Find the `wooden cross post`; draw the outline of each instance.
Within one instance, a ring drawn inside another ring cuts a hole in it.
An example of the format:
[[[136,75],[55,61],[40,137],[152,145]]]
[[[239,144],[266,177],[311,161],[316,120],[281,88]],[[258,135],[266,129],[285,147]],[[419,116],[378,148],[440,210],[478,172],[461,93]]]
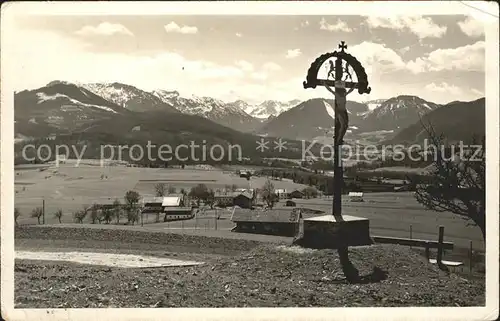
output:
[[[338,218],[342,218],[342,198],[343,176],[343,171],[341,161],[341,150],[340,137],[338,137],[340,124],[338,118],[339,116],[336,111],[335,116],[334,130],[335,134],[334,139],[334,178],[333,201],[333,215]],[[345,83],[343,87],[339,85],[343,75],[342,60],[340,59],[336,59],[335,64],[335,91],[336,95],[335,102],[335,111],[339,110],[338,101],[337,97],[341,97],[344,102],[346,97]],[[347,48],[343,40],[339,46],[342,51]]]
[[[312,63],[307,76],[307,80],[303,82],[304,89],[315,88],[318,86],[324,86],[335,95],[335,122],[334,126],[335,130],[334,145],[334,177],[333,200],[333,215],[338,219],[342,220],[342,204],[343,172],[341,161],[341,154],[342,138],[339,132],[341,128],[340,117],[345,118],[346,127],[348,119],[347,115],[338,115],[339,108],[345,112],[346,96],[357,88],[359,94],[370,93],[371,89],[368,85],[367,75],[364,69],[357,59],[351,55],[346,53],[347,46],[343,40],[339,45],[341,52],[326,53],[319,57]],[[325,79],[318,79],[318,72],[323,63],[332,58],[336,58],[335,63],[330,62],[330,71]],[[342,61],[352,68],[356,74],[357,81],[353,81],[352,76],[346,67],[345,74],[351,81],[343,81],[344,71]],[[334,70],[334,79],[328,79],[332,70]],[[334,92],[329,88],[336,87]],[[344,135],[346,130],[342,130]]]

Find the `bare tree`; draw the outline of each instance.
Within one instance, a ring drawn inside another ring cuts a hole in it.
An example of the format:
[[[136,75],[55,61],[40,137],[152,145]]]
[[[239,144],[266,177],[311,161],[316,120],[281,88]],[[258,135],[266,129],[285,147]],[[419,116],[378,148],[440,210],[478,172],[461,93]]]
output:
[[[113,215],[116,219],[116,223],[119,224],[120,220],[121,212],[121,204],[119,200],[118,199],[114,199],[116,200],[113,203]]]
[[[446,146],[447,148],[440,147],[444,145],[444,135],[437,135],[430,123],[427,127],[422,122],[422,125],[428,134],[431,144],[436,147],[432,155],[434,159],[431,182],[427,184],[420,184],[417,180],[415,197],[419,203],[423,204],[426,208],[441,212],[448,211],[459,215],[465,219],[471,221],[479,227],[485,240],[485,201],[486,197],[485,190],[485,138],[483,137],[480,144],[475,145],[478,141],[473,138],[473,144],[469,145],[472,149],[465,151],[461,150],[457,158],[454,146]]]
[[[94,203],[91,207],[90,210],[90,216],[92,224],[95,224],[99,219],[99,207],[98,205]]]
[[[131,190],[126,193],[125,197],[126,207],[127,219],[129,223],[135,224],[136,221],[138,221],[138,212],[139,208],[138,205],[140,197],[139,193]]]
[[[210,206],[211,209],[213,209],[215,205],[215,193],[213,189],[211,189],[208,191],[208,195],[206,197],[205,204]]]
[[[102,220],[105,221],[106,224],[108,224],[112,221],[113,215],[113,209],[107,208],[103,208],[102,211]]]
[[[62,220],[63,213],[61,209],[59,209],[54,213],[54,217],[58,219],[59,223],[61,223],[61,218]]]
[[[274,184],[268,179],[265,183],[263,187],[261,188],[260,192],[262,196],[263,201],[265,201],[269,208],[273,208],[275,203],[278,201],[275,192]]]
[[[74,218],[76,222],[82,224],[87,214],[87,211],[85,210],[81,210],[73,213]]]
[[[15,226],[18,226],[18,222],[17,220],[21,215],[21,213],[19,209],[17,208],[14,209],[14,214]]]
[[[38,224],[41,224],[41,219],[43,215],[43,209],[40,207],[36,207],[38,208],[33,209],[31,213],[31,217],[36,218],[37,218],[38,222]]]
[[[168,192],[168,194],[175,194],[177,190],[176,189],[174,186],[168,186],[167,190]]]
[[[166,185],[163,183],[159,183],[155,185],[155,194],[157,197],[161,197],[165,196],[167,192]]]

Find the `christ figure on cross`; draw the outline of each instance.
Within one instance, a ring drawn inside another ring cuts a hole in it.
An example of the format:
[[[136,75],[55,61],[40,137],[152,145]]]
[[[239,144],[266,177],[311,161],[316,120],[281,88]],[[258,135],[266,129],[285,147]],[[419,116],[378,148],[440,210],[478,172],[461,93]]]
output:
[[[333,90],[327,85],[324,86],[328,91],[334,95],[335,99],[335,132],[334,136],[336,144],[341,145],[344,143],[343,138],[347,132],[348,126],[348,113],[346,107],[346,99],[347,93],[345,87],[335,87],[335,90]],[[329,62],[329,69],[327,77],[335,78],[335,65],[331,59]]]
[[[348,112],[346,108],[346,88],[336,88],[333,90],[327,85],[324,86],[328,91],[334,95],[335,99],[335,132],[334,136],[336,144],[341,145],[344,143],[343,139],[347,131],[348,127],[349,118],[348,116]]]

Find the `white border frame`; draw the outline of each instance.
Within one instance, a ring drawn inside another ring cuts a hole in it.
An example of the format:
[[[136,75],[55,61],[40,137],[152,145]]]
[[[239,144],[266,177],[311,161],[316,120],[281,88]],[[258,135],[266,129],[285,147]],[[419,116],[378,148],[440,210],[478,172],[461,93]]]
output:
[[[15,58],[15,53],[9,52],[9,46],[15,39],[15,30],[9,29],[9,22],[17,15],[159,15],[326,15],[357,15],[365,13],[376,16],[415,14],[468,14],[484,21],[486,45],[486,73],[485,78],[487,150],[487,197],[486,288],[486,307],[428,308],[230,308],[199,308],[141,309],[137,308],[117,309],[14,309],[14,220],[12,215],[4,214],[1,218],[1,315],[7,320],[54,320],[58,319],[83,320],[95,319],[102,320],[141,320],[148,319],[161,320],[225,319],[229,320],[282,319],[350,319],[389,320],[394,319],[417,320],[493,320],[499,316],[498,284],[499,230],[499,142],[499,42],[498,5],[493,2],[425,1],[323,2],[282,1],[274,2],[138,2],[83,2],[7,2],[2,6],[1,27],[1,42],[3,51],[1,57],[1,183],[1,213],[12,213],[14,208],[13,139],[14,135],[13,90],[10,79],[17,76],[11,72],[9,61]]]

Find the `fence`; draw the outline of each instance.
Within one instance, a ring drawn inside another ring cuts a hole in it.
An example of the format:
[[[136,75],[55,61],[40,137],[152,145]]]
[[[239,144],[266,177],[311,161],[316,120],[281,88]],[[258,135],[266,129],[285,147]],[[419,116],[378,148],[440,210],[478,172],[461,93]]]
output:
[[[437,240],[424,240],[414,238],[415,231],[413,225],[409,225],[408,232],[408,238],[376,236],[372,237],[376,243],[388,243],[405,245],[412,249],[417,248],[425,250],[425,255],[428,260],[441,266],[446,265],[455,271],[473,273],[474,268],[479,271],[484,268],[484,255],[478,251],[473,250],[473,241],[469,240],[468,247],[456,248],[452,243],[444,241],[444,227],[440,226]],[[231,220],[231,209],[218,209],[200,208],[192,219],[164,222],[163,217],[164,213],[161,212],[158,223],[156,214],[148,214],[140,215],[134,225],[148,226],[160,225],[168,231],[175,232],[212,231],[231,230],[234,226]],[[33,209],[40,206],[41,210],[40,224],[52,224],[60,222],[53,215],[55,211],[47,211],[48,204],[45,199],[41,198],[35,200]],[[62,223],[74,223],[74,217],[68,212],[63,214]],[[457,266],[449,265],[457,262],[444,261],[444,255],[448,258],[450,255],[454,259],[466,261]],[[431,249],[437,249],[436,259],[431,259]],[[119,223],[122,224],[127,221],[127,217],[123,216]],[[117,220],[114,218],[110,224],[117,224]],[[101,201],[109,200],[111,198],[102,198]],[[20,216],[24,220],[26,214]],[[87,217],[86,222],[90,222],[90,218]],[[452,249],[454,253],[446,253]],[[35,218],[31,218],[32,225]],[[36,220],[34,224],[39,223]],[[98,224],[103,222],[94,222]],[[100,201],[98,198],[96,202]]]

